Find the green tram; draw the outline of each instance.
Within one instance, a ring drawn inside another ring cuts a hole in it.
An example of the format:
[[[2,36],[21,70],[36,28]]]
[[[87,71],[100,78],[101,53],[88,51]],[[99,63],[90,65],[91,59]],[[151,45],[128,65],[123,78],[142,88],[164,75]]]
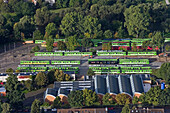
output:
[[[88,63],[91,64],[117,64],[118,63],[117,59],[88,59]]]
[[[119,59],[119,64],[149,64],[149,60],[147,59]]]
[[[73,71],[77,74],[79,71],[79,67],[18,67],[16,68],[22,72],[42,72],[49,71],[53,69],[57,69],[65,71]]]
[[[91,52],[64,52],[64,56],[90,56],[94,54]]]
[[[47,71],[47,67],[18,67],[16,68],[22,72],[43,72]]]
[[[20,64],[27,65],[25,64],[30,64],[28,65],[33,64],[37,64],[38,66],[38,64],[42,65],[40,64],[46,65],[50,64],[50,61],[20,61]]]
[[[135,74],[140,73],[152,73],[152,69],[145,69],[141,70],[121,70],[121,73],[132,74],[134,74],[137,73]]]
[[[126,52],[97,52],[97,55],[100,56],[122,56],[126,55]]]
[[[142,74],[147,73],[152,73],[152,71],[151,67],[90,67],[88,68],[93,70],[95,74],[114,74],[118,73],[129,74],[133,74],[144,73]]]
[[[68,64],[75,64],[79,65],[80,63],[80,61],[51,61],[52,66],[53,65],[57,65]]]
[[[66,71],[74,71],[76,75],[79,71],[79,67],[49,67],[48,70],[49,71],[53,69],[56,69]]]
[[[35,56],[63,56],[63,52],[35,52]]]
[[[151,55],[157,55],[157,52],[155,51],[151,52],[128,52],[127,56],[128,55],[131,56],[142,55],[140,56]]]

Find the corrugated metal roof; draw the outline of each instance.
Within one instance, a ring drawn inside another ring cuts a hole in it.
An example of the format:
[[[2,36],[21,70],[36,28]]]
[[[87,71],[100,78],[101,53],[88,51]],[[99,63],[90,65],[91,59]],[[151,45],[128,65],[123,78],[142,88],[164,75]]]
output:
[[[97,91],[97,93],[104,94],[106,94],[107,90],[106,83],[106,78],[100,75],[101,76],[96,76],[96,83],[97,87],[96,85],[95,88]]]
[[[115,93],[116,94],[120,93],[118,82],[118,78],[117,77],[113,75],[109,75],[108,78],[108,80],[109,84],[108,82],[110,93]]]
[[[140,76],[141,75],[133,75],[132,78],[133,76],[133,80],[135,91],[135,92],[139,92],[140,93],[144,92],[144,90],[142,80]]]
[[[130,81],[130,78],[126,76],[128,75],[123,76],[125,75],[120,75],[121,82],[122,88],[122,92],[124,92],[131,95],[132,97],[133,93],[132,95],[132,89]]]

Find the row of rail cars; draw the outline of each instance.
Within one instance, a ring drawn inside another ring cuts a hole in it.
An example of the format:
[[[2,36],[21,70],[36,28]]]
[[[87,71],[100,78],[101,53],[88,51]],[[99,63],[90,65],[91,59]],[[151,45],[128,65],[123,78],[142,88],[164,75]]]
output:
[[[150,56],[157,55],[157,52],[156,51],[144,52],[126,52],[116,51],[118,52],[110,51],[112,52],[104,51],[97,51],[96,54],[98,56],[127,56],[125,55],[132,56]],[[93,52],[35,52],[35,56],[92,56],[93,54]]]

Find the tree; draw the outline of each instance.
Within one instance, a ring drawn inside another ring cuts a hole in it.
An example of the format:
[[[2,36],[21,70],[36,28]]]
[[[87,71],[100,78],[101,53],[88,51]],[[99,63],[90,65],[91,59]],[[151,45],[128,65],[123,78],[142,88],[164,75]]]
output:
[[[35,99],[31,106],[31,113],[40,113],[40,108],[41,102],[39,100]]]
[[[112,45],[111,45],[110,41],[109,43],[103,43],[102,46],[102,50],[111,50]]]
[[[134,104],[138,104],[139,98],[135,96],[134,96],[132,100],[133,105]]]
[[[63,41],[59,41],[57,44],[58,50],[66,50],[66,45]]]
[[[52,36],[50,36],[46,38],[46,47],[47,45],[46,50],[48,51],[52,51],[53,49],[53,45],[54,41]]]
[[[67,49],[71,50],[75,50],[75,49],[78,44],[76,37],[77,36],[69,36],[67,39],[67,44],[66,42],[67,48]]]
[[[67,74],[66,73],[64,78],[66,82],[67,81],[68,81],[72,78]]]
[[[24,82],[25,87],[29,90],[27,91],[31,91],[33,88],[32,81],[30,80],[28,80]]]
[[[93,90],[84,89],[83,92],[84,105],[86,106],[90,106],[94,105],[95,101],[96,103],[98,98],[96,92],[92,91]]]
[[[79,108],[83,107],[83,102],[84,100],[82,94],[83,96],[83,91],[79,90],[75,91],[71,91],[71,92],[68,96],[68,101],[71,107],[75,107]]]
[[[36,47],[33,47],[31,52],[36,52],[40,51],[40,47],[38,46],[34,46]]]
[[[61,106],[61,98],[58,96],[57,96],[54,101],[52,105],[53,108],[60,108]]]
[[[135,53],[137,51],[137,47],[135,42],[133,42],[132,45],[133,49],[132,49]]]
[[[58,18],[57,18],[56,14],[50,13],[50,12],[47,7],[44,7],[40,8],[36,10],[36,14],[34,16],[35,21],[36,25],[40,26],[44,26],[48,24],[50,22],[58,22]]]
[[[115,97],[117,104],[122,105],[129,104],[130,103],[130,99],[128,95],[126,94],[122,94],[124,93],[116,95],[116,99]]]
[[[44,74],[46,73],[40,72],[36,75],[35,81],[36,83],[39,87],[43,87],[47,85],[48,81],[47,76]]]
[[[160,68],[159,71],[159,73],[157,73],[157,77],[160,78],[164,79],[169,85],[170,81],[170,63],[163,63]]]
[[[127,34],[121,25],[118,30],[118,34],[116,35],[120,38],[123,38],[127,36]]]
[[[155,32],[152,37],[152,43],[154,47],[157,46],[158,46],[160,49],[162,45],[163,47],[165,38],[163,37],[162,36],[160,31],[156,32]],[[162,47],[162,49],[163,49],[163,48]]]
[[[106,30],[104,33],[104,37],[107,39],[110,39],[108,38],[112,39],[113,37],[113,35],[111,31],[110,30]]]
[[[78,27],[82,33],[85,33],[83,34],[87,33],[91,36],[87,38],[97,38],[97,35],[98,37],[101,31],[101,24],[99,22],[98,18],[96,18],[89,16],[87,16],[85,17],[84,18],[80,23],[80,27],[79,25]]]
[[[88,69],[87,75],[92,76],[96,75],[95,74],[93,70],[92,69]]]
[[[13,27],[17,27],[16,30],[18,30],[24,34],[24,37],[29,38],[30,38],[30,34],[32,34],[32,33],[35,29],[35,24],[34,26],[33,18],[30,16],[24,16],[24,18],[23,16],[17,24],[19,24]]]
[[[6,71],[6,73],[13,73],[15,71],[11,68],[8,68]]]
[[[11,104],[5,103],[4,103],[1,105],[2,111],[1,113],[10,113],[10,108],[11,110],[10,105]]]
[[[74,12],[70,12],[72,13],[67,13],[63,18],[61,22],[60,28],[62,32],[65,36],[73,36],[81,33],[80,30],[81,25],[80,27],[79,24],[80,26],[80,22],[83,18],[83,16],[78,13]]]
[[[108,93],[106,93],[103,97],[103,105],[111,105],[115,104],[115,101],[114,101],[112,96]]]
[[[33,33],[33,36],[34,40],[43,40],[43,36],[39,30],[35,30]]]
[[[163,90],[159,98],[158,97],[159,103],[159,105],[170,105],[170,88],[167,88]]]
[[[161,94],[162,91],[161,90],[158,86],[156,87],[154,87],[149,90],[145,95],[145,99],[146,98],[145,100],[150,104],[157,105],[159,105],[159,98]]]
[[[48,36],[52,35],[51,36],[55,37],[55,36],[57,33],[57,29],[55,24],[54,23],[50,23],[46,26],[45,31],[48,35]]]
[[[87,48],[92,46],[93,44],[91,40],[92,39],[87,38],[83,38],[82,41],[82,46],[86,48],[86,52],[87,50]]]
[[[148,46],[150,46],[150,41],[146,41],[148,40],[142,42],[142,48],[147,51]]]
[[[129,105],[125,105],[122,109],[121,113],[130,113],[130,110]]]
[[[13,108],[17,109],[22,108],[22,101],[23,101],[25,97],[23,93],[22,94],[21,86],[18,81],[18,79],[16,75],[12,75],[11,73],[7,79],[7,81],[5,85],[6,89],[7,97],[12,108]]]
[[[55,74],[55,70],[53,69],[54,70],[50,70],[47,74],[48,82],[49,84],[54,83],[55,79],[54,72]]]
[[[148,31],[148,29],[150,22],[150,17],[149,12],[150,8],[150,4],[140,4],[136,6],[133,5],[126,9],[124,13],[125,19],[125,21],[124,26],[127,27],[127,28],[129,35],[136,36],[138,38],[140,32],[144,31]]]

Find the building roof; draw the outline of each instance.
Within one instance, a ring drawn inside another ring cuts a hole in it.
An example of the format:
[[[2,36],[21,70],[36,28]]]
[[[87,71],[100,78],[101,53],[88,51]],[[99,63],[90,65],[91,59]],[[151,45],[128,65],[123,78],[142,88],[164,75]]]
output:
[[[106,80],[106,78],[105,77],[100,75],[101,76],[96,76],[95,79],[95,91],[100,94],[104,94],[107,93]]]
[[[119,75],[119,78],[121,82],[121,85],[120,83],[122,90],[121,88],[122,92],[122,93],[126,93],[132,96],[133,94],[132,93],[132,89],[130,81],[130,77],[129,79],[128,75]]]
[[[151,80],[150,77],[150,75],[148,74],[142,74],[140,75],[142,78],[142,80]]]
[[[144,89],[142,80],[140,76],[141,75],[132,75],[134,86],[135,92],[139,92],[140,93],[144,92]]]
[[[114,75],[110,75],[108,76],[107,77],[108,81],[106,82],[108,82],[108,86],[107,86],[109,89],[108,88],[109,92],[109,93],[113,93],[116,94],[120,93],[118,81],[118,78]]]
[[[47,95],[49,94],[50,95],[52,95],[56,97],[58,94],[58,90],[57,89],[47,88],[47,92],[46,96]]]
[[[62,88],[61,87],[58,91],[58,95],[62,94],[63,95],[67,96],[70,92],[69,90]]]

